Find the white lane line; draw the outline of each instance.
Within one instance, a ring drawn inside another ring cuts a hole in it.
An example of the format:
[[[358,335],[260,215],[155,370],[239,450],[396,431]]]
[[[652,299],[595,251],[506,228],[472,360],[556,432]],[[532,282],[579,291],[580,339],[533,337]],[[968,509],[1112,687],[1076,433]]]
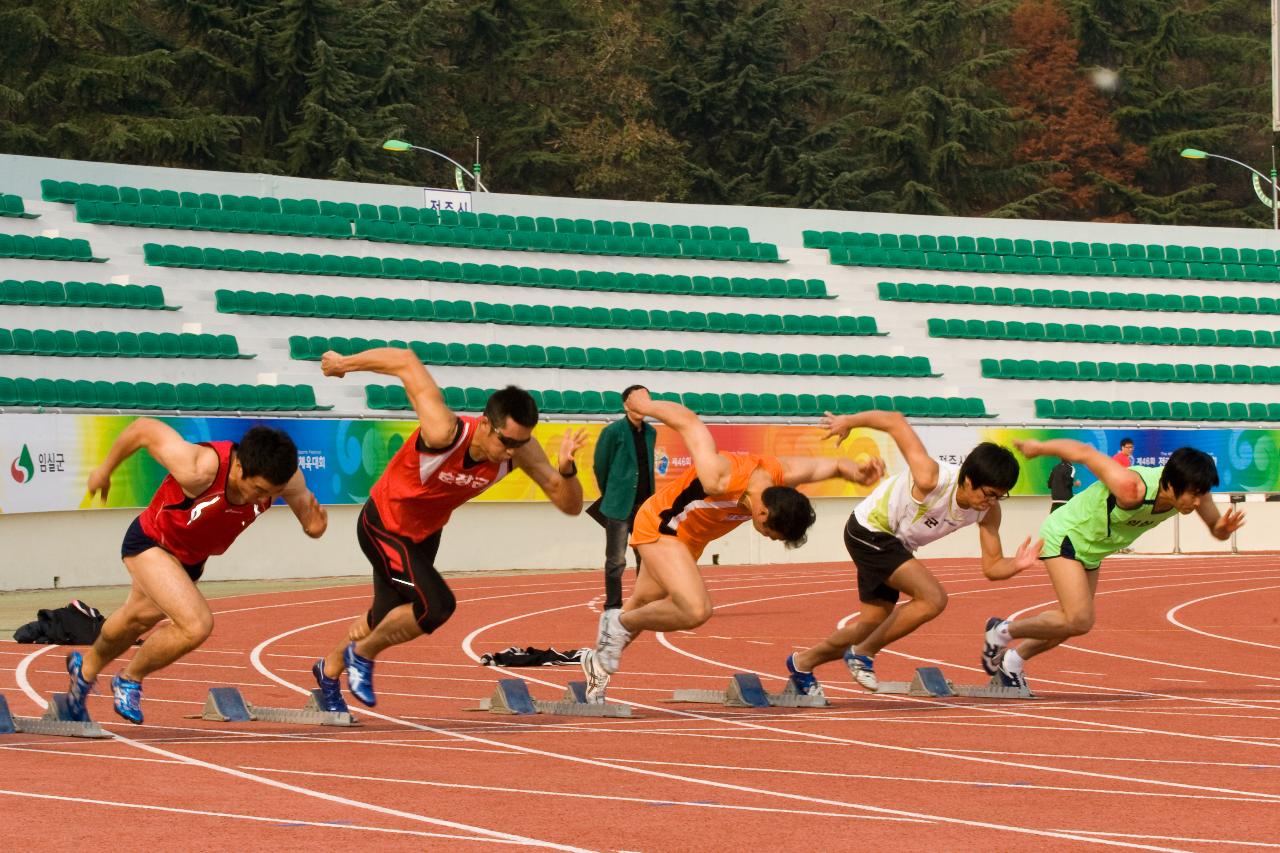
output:
[[[114,732],[109,732],[114,739],[140,750],[175,759],[185,764],[210,770],[230,776],[338,804],[416,822],[426,823],[474,833],[488,839],[495,839],[579,853],[585,853],[581,848],[568,846],[400,810],[304,788],[165,750],[142,741],[129,738]],[[48,704],[33,688],[27,678],[27,671],[32,661],[59,646],[46,646],[23,659],[14,675],[19,685],[31,700],[43,708]],[[339,620],[332,620],[323,624],[351,620],[349,616]]]
[[[1208,682],[1198,679],[1186,679],[1162,677],[1158,677],[1152,676],[1150,680],[1157,681],[1203,684]]]
[[[1034,836],[1062,838],[1106,845],[1184,853],[1171,848],[1065,834],[1002,823],[996,823],[920,813],[861,804],[850,803],[657,771],[529,747],[421,725],[410,721],[365,709],[362,714],[399,725],[528,754],[580,764],[613,769],[647,776],[717,788],[842,808],[852,808],[878,814],[891,815]],[[314,625],[303,625],[263,641],[250,656],[254,666],[263,674],[284,686],[303,694],[310,692],[275,675],[264,667],[261,661],[261,652],[276,640],[310,629]],[[576,604],[523,614],[476,629],[463,640],[463,651],[474,660],[480,660],[472,647],[473,639],[488,628],[529,617],[581,607]],[[707,722],[724,722],[705,715],[653,706],[628,703],[647,710]],[[742,727],[788,735],[795,733],[750,723],[742,723]],[[562,685],[523,673],[526,680],[558,688]],[[822,737],[826,741],[845,742],[840,739]]]
[[[271,824],[283,828],[298,826],[321,828],[325,830],[345,830],[414,836],[480,843],[500,843],[527,846],[525,842],[467,836],[336,822],[322,822],[303,820],[290,817],[276,817],[180,808],[129,802],[104,800],[0,789],[0,795],[81,804],[219,818],[225,818]],[[320,839],[316,839],[316,844],[324,844]]]
[[[1011,752],[1007,750],[983,750],[942,747],[933,747],[940,750],[967,753],[1002,755],[1013,755],[1058,758],[1072,760],[1081,760],[1127,762],[1180,765],[1189,765],[1197,767],[1214,766],[1256,769],[1280,769],[1280,764],[1271,764],[1240,762],[1227,762],[1199,760],[1165,759],[1138,757],[1120,757],[1109,755],[1086,755],[1059,753],[1043,753]]]
[[[1176,614],[1183,608],[1199,603],[1223,597],[1280,588],[1280,586],[1273,585],[1243,590],[1236,590],[1203,597],[1182,603],[1172,608],[1165,614],[1167,621],[1185,630],[1208,637],[1258,647],[1280,650],[1280,645],[1251,641],[1235,637],[1212,633],[1187,625],[1176,618]]]
[[[1187,843],[1234,845],[1256,848],[1280,848],[1280,843],[1270,842],[1244,841],[1213,838],[1206,838],[1184,837],[1106,832],[1082,830],[1069,830],[1085,835],[1094,835],[1118,838],[1126,838]]]

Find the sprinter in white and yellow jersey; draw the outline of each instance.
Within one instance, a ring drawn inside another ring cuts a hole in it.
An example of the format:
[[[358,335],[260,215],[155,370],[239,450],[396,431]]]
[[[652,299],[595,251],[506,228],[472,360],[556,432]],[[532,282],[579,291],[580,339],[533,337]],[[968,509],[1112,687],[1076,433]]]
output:
[[[786,665],[796,689],[806,696],[818,688],[813,668],[843,657],[858,684],[871,691],[877,688],[874,657],[883,648],[938,616],[946,606],[947,593],[925,564],[915,557],[914,550],[973,523],[978,525],[984,576],[995,581],[1009,578],[1037,563],[1041,544],[1027,537],[1013,557],[1004,557],[999,533],[1001,514],[998,504],[1014,486],[1020,473],[1017,461],[1011,450],[989,442],[978,444],[959,467],[934,460],[904,417],[897,412],[869,411],[851,415],[827,415],[822,422],[828,436],[843,441],[855,427],[881,430],[892,436],[907,464],[908,469],[885,480],[859,504],[845,526],[845,545],[856,567],[861,610],[858,619],[813,648],[789,656]],[[911,598],[904,606],[896,607],[901,592]]]

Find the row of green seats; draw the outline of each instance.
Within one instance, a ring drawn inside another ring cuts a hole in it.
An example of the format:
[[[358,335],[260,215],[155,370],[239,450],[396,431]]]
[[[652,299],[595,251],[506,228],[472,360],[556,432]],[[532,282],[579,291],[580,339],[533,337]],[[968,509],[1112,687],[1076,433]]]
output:
[[[0,257],[48,260],[99,262],[103,260],[94,257],[88,241],[81,239],[72,239],[57,237],[0,234]]]
[[[191,411],[308,411],[329,410],[333,406],[317,404],[313,387],[309,385],[267,385],[192,383],[115,382],[40,378],[40,379],[0,377],[0,406],[47,407],[78,407],[136,410]]]
[[[344,218],[333,216],[310,216],[293,214],[247,213],[219,210],[208,210],[166,206],[84,201],[76,202],[76,220],[85,223],[207,231],[222,231],[240,233],[258,233],[288,236],[346,239],[352,236],[350,223]]]
[[[0,304],[50,306],[120,308],[163,310],[178,310],[178,306],[166,306],[161,288],[155,285],[144,285],[66,281],[8,280],[0,281]]]
[[[89,331],[12,328],[0,328],[0,355],[25,355],[71,357],[182,358],[238,359],[255,357],[240,353],[235,337],[229,334],[215,334]]]
[[[999,273],[1153,278],[1270,283],[1280,282],[1280,265],[1128,259],[1035,257],[927,252],[919,250],[864,248],[832,248],[830,252],[832,264],[841,265],[894,268],[934,269],[950,272]]]
[[[1267,330],[1202,329],[1146,326],[1126,326],[1086,324],[1034,323],[930,318],[927,323],[930,337],[1006,340],[1151,345],[1189,346],[1274,347],[1278,344],[1275,334]]]
[[[779,298],[830,298],[822,280],[674,275],[526,267],[505,265],[444,262],[429,260],[269,252],[145,243],[144,258],[148,265],[253,272],[422,280],[615,292],[737,296]]]
[[[952,398],[915,396],[748,393],[659,392],[653,395],[655,399],[681,403],[702,416],[757,416],[818,417],[826,412],[851,413],[870,410],[895,410],[912,417],[962,418],[967,419],[991,417],[980,398]],[[621,397],[615,392],[564,390],[529,390],[541,412],[563,414],[617,414],[621,409]],[[482,411],[493,389],[451,386],[443,388],[446,406],[456,411]],[[366,385],[366,400],[369,408],[384,410],[407,410],[411,408],[402,386]]]
[[[941,235],[879,234],[868,232],[827,232],[805,231],[803,237],[807,248],[837,248],[899,250],[960,254],[996,255],[1019,257],[1167,261],[1273,265],[1280,262],[1274,249],[1263,249],[1156,244],[1057,241]]]
[[[1250,296],[1138,293],[1052,289],[1041,289],[953,285],[943,284],[878,282],[878,293],[881,300],[892,301],[1082,309],[1280,315],[1280,303],[1275,298]]]
[[[782,262],[774,244],[762,243],[626,236],[602,236],[532,231],[512,231],[474,227],[417,224],[360,219],[355,222],[355,236],[372,241],[451,247],[567,253],[742,261]]]
[[[1036,360],[1030,359],[988,359],[981,359],[981,374],[988,378],[1025,380],[1104,381],[1214,384],[1280,384],[1280,365],[1267,365],[1188,363],[1146,363]]]
[[[24,206],[23,200],[20,196],[11,194],[0,194],[0,216],[6,217],[30,219],[38,218],[38,215],[27,213]]]
[[[350,319],[482,323],[505,325],[756,334],[797,334],[855,336],[880,335],[873,317],[725,313],[655,309],[650,310],[576,306],[511,304],[461,300],[398,299],[262,292],[215,290],[217,310],[222,313]]]
[[[355,337],[294,335],[289,338],[290,357],[299,360],[319,360],[326,351],[332,350],[344,355],[387,346],[411,349],[425,364],[440,366],[672,371],[802,375],[914,377],[934,375],[927,357],[735,352],[648,348],[591,347],[424,342]]]
[[[294,199],[228,194],[200,193],[80,183],[47,179],[40,182],[44,200],[66,203],[85,201],[163,206],[196,210],[220,210],[247,213],[297,214],[307,216],[338,216],[350,221],[365,220],[534,232],[572,234],[591,236],[647,237],[721,241],[750,242],[748,229],[741,227],[673,225],[658,223],[501,215],[443,208],[343,202],[312,199]]]
[[[1199,422],[1208,421],[1255,422],[1280,421],[1280,403],[1225,403],[1142,401],[1106,401],[1059,399],[1036,399],[1034,404],[1037,418],[1088,420],[1189,421]]]

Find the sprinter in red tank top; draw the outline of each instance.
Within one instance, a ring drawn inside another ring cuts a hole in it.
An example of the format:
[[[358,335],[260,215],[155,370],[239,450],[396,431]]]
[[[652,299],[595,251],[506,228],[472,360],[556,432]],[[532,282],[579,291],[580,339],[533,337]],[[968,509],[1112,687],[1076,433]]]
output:
[[[536,405],[529,393],[511,385],[491,395],[480,417],[458,416],[445,405],[441,391],[419,359],[409,350],[384,347],[347,356],[326,352],[320,365],[326,376],[341,377],[350,372],[365,371],[394,376],[402,382],[419,423],[374,486],[357,524],[357,540],[373,568],[373,601],[367,613],[352,625],[345,639],[312,667],[326,711],[347,711],[338,679],[345,669],[351,693],[368,707],[377,703],[372,684],[373,661],[383,650],[435,631],[453,614],[457,601],[434,565],[442,530],[453,510],[491,486],[516,467],[524,471],[563,513],[576,516],[582,509],[582,493],[573,456],[586,442],[585,430],[566,430],[559,448],[557,470],[531,435],[539,417]]]
[[[146,676],[170,664],[201,645],[213,629],[213,618],[208,604],[196,586],[207,558],[221,553],[280,496],[286,501],[309,537],[320,537],[327,527],[327,515],[308,488],[298,467],[296,446],[286,433],[259,425],[248,430],[237,445],[226,441],[196,444],[185,441],[171,426],[149,418],[138,418],[115,440],[104,462],[89,475],[89,494],[107,499],[113,471],[127,458],[144,447],[168,472],[148,507],[131,523],[122,546],[122,559],[133,581],[126,603],[108,618],[92,648],[82,656],[78,651],[68,656],[69,702],[73,716],[87,720],[84,701],[100,671],[164,618],[171,620],[148,638],[112,682],[115,711],[129,721],[141,724],[141,682]]]

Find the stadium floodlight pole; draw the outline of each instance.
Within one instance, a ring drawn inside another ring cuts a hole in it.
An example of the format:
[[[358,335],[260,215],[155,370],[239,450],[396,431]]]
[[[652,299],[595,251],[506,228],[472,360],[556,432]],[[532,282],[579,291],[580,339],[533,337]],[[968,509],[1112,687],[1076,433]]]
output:
[[[403,140],[389,139],[383,143],[382,147],[386,150],[393,151],[418,150],[427,152],[448,161],[464,173],[471,175],[480,191],[490,192],[481,180],[478,174],[473,174],[455,160],[439,151],[409,143]]]
[[[1256,178],[1271,186],[1271,205],[1273,212],[1273,230],[1280,230],[1280,203],[1280,187],[1277,183],[1277,173],[1273,163],[1272,175],[1270,178],[1247,164],[1226,156],[1214,154],[1191,148],[1187,148],[1180,151],[1180,156],[1187,159],[1204,159],[1208,158],[1224,160],[1240,166],[1250,171],[1256,176],[1255,187],[1259,186]]]

